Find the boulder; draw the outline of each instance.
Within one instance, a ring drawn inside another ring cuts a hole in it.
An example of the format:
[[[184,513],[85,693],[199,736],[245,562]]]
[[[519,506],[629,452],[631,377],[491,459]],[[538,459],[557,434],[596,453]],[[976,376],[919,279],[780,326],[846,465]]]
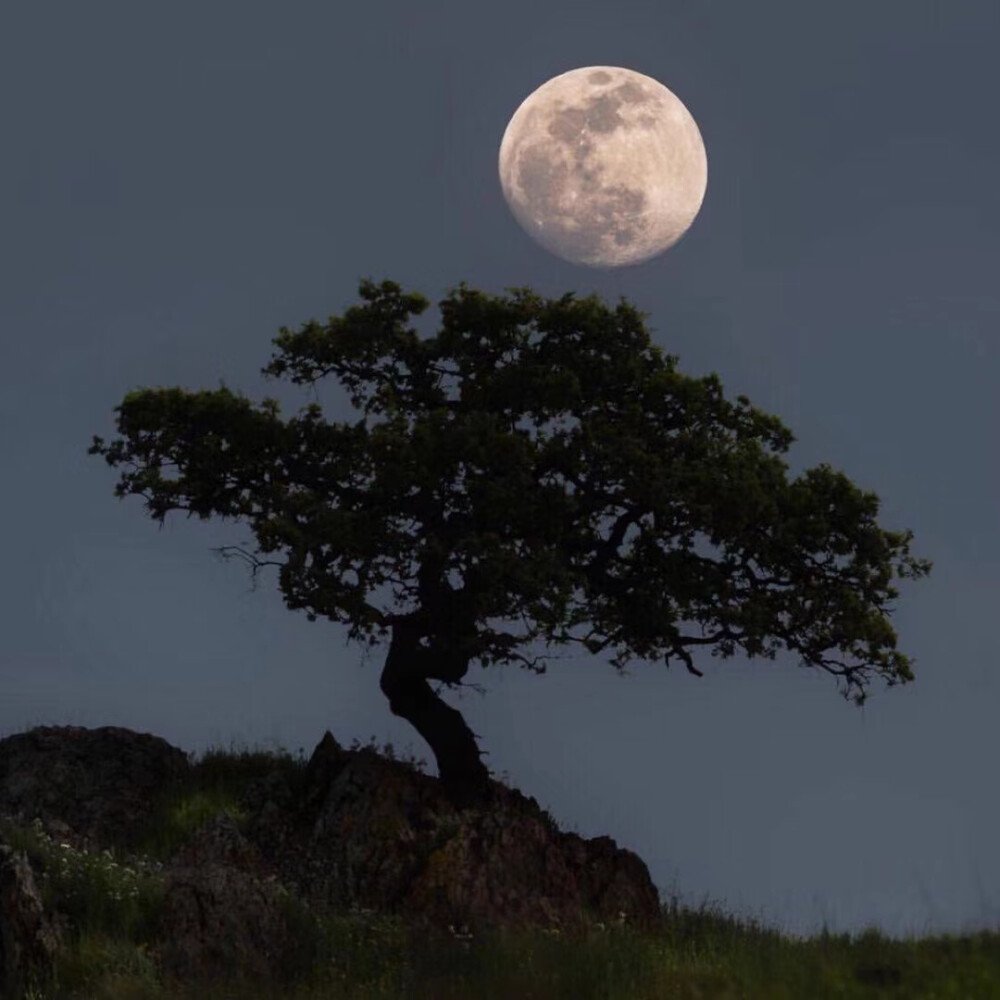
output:
[[[61,927],[44,914],[40,895],[31,865],[23,852],[16,852],[7,844],[0,841],[0,997],[18,997],[27,989],[51,986],[56,956],[65,943]]]
[[[531,926],[577,931],[590,923],[616,921],[623,912],[629,924],[651,930],[660,920],[660,898],[643,861],[607,837],[588,839],[561,831],[535,799],[491,780],[494,801],[486,808],[455,809],[437,779],[367,750],[343,751],[328,731],[310,759],[292,828],[284,830],[284,853],[267,851],[283,880],[319,905],[353,906],[406,915],[412,922],[444,928],[464,923],[470,928],[525,928]],[[267,846],[267,833],[260,829],[258,842]],[[259,800],[249,800],[250,814]]]
[[[487,806],[457,808],[436,779],[366,748],[347,751],[327,731],[302,772],[277,759],[244,786],[237,799],[246,823],[220,815],[204,823],[163,866],[164,905],[152,955],[164,976],[181,980],[245,975],[283,979],[285,970],[308,965],[301,913],[330,907],[343,912],[358,908],[399,915],[427,931],[553,928],[569,933],[598,922],[617,922],[622,913],[630,926],[653,930],[660,919],[659,897],[642,860],[607,837],[588,839],[562,831],[534,799],[491,779],[492,800]],[[96,851],[140,841],[142,824],[153,818],[158,792],[191,774],[187,755],[157,737],[116,728],[46,727],[0,740],[0,812],[27,826],[37,814],[50,834],[75,847]]]
[[[86,728],[77,726],[37,727],[27,732],[0,739],[0,813],[26,826],[37,816],[47,828],[54,822],[63,824],[63,840],[76,849],[95,850],[113,845],[127,851],[135,847],[141,826],[153,815],[157,796],[174,782],[186,778],[192,768],[186,754],[161,738],[119,727]]]
[[[183,843],[170,859],[167,869],[196,868],[207,865],[219,865],[247,874],[256,874],[262,877],[274,878],[275,872],[263,858],[258,847],[244,836],[237,825],[228,815],[220,814],[208,819],[196,830],[191,838]]]
[[[525,800],[515,792],[494,812],[462,824],[453,836],[429,857],[425,866],[405,897],[405,908],[414,920],[439,925],[464,923],[472,931],[480,927],[526,928],[553,928],[566,933],[577,933],[596,922],[610,924],[625,919],[629,925],[651,932],[660,924],[660,901],[645,864],[633,852],[618,847],[610,837],[586,839],[572,833],[562,833],[536,808],[525,808]]]
[[[273,878],[257,878],[244,867],[256,852],[225,818],[199,831],[199,847],[191,853],[201,855],[199,863],[188,865],[173,861],[164,877],[165,896],[159,931],[151,955],[165,981],[187,983],[255,981],[264,978],[287,980],[297,969],[306,968],[312,963],[311,939],[286,906],[287,891]],[[214,851],[219,851],[220,860],[214,860]]]

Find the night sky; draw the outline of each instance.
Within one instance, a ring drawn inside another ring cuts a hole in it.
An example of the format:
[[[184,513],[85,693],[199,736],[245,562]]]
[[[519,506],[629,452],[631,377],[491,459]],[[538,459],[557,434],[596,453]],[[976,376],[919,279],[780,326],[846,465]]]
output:
[[[485,688],[442,691],[480,737],[485,763],[582,836],[608,835],[643,858],[661,892],[799,934],[877,926],[893,936],[994,927],[1000,917],[1000,806],[996,794],[998,684],[993,649],[998,601],[998,301],[1000,8],[995,0],[620,2],[243,3],[19,3],[0,14],[0,447],[5,558],[0,581],[0,736],[42,725],[121,726],[158,735],[186,751],[251,746],[310,753],[328,727],[343,746],[370,737],[436,765],[418,733],[391,713],[377,683],[387,644],[363,656],[343,625],[286,610],[273,566],[259,572],[255,590],[245,561],[219,559],[212,546],[255,546],[248,524],[170,513],[161,531],[138,497],[114,498],[119,473],[86,452],[93,435],[116,439],[113,408],[135,387],[229,388],[281,401],[283,419],[318,400],[329,422],[360,419],[335,376],[310,389],[262,376],[279,329],[339,314],[357,302],[360,279],[392,280],[437,302],[461,281],[492,294],[527,284],[546,297],[596,292],[612,305],[622,296],[645,313],[652,338],[691,377],[718,373],[728,401],[742,394],[793,430],[789,478],[825,461],[880,498],[879,526],[914,532],[911,554],[934,561],[929,578],[899,581],[891,620],[917,681],[890,689],[874,675],[863,710],[842,698],[836,679],[782,650],[775,660],[694,656],[705,677],[635,659],[621,678],[603,655],[553,646],[546,675],[473,663],[465,681]],[[629,67],[670,87],[697,120],[708,155],[708,188],[700,214],[678,245],[642,265],[596,271],[555,258],[523,233],[504,201],[496,169],[500,137],[519,103],[552,76],[590,64]],[[437,332],[436,304],[414,323],[423,337]]]

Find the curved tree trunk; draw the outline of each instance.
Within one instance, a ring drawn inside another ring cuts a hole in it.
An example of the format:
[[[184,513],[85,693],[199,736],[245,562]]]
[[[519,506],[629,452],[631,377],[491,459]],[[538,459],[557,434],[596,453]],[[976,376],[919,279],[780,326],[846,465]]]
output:
[[[430,646],[425,648],[418,643],[426,633],[426,612],[393,624],[393,636],[380,680],[380,688],[387,695],[392,713],[409,721],[431,747],[437,762],[441,782],[448,797],[459,808],[488,804],[493,794],[488,769],[479,758],[485,753],[478,749],[475,735],[466,724],[461,713],[448,705],[430,688],[428,678],[456,682],[466,674],[470,657],[457,651],[435,636],[430,636]]]

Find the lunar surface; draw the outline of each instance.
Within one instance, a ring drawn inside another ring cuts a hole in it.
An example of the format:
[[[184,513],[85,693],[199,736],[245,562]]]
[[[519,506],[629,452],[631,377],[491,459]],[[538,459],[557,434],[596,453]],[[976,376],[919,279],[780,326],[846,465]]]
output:
[[[671,91],[651,77],[620,67],[595,66],[577,69],[552,78],[527,97],[510,120],[500,145],[499,172],[504,196],[517,221],[535,241],[565,260],[599,269],[641,263],[671,247],[684,235],[700,210],[707,186],[707,158],[700,132],[688,109]]]

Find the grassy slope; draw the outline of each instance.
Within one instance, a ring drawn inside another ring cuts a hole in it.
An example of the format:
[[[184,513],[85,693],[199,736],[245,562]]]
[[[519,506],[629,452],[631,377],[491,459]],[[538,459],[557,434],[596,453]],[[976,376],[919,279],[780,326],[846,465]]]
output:
[[[1000,935],[996,932],[896,941],[871,931],[854,938],[825,932],[804,942],[715,912],[683,908],[674,900],[664,907],[665,931],[657,940],[643,939],[622,928],[608,928],[579,942],[542,933],[468,943],[447,938],[411,937],[403,922],[367,913],[313,914],[291,904],[313,962],[331,969],[328,989],[312,992],[255,984],[255,992],[198,988],[189,996],[242,998],[344,997],[497,998],[644,1000],[663,997],[762,1000],[889,997],[1000,1000]],[[258,750],[238,752],[211,751],[194,764],[190,782],[166,794],[136,856],[79,854],[54,845],[32,830],[4,827],[6,838],[44,871],[41,888],[46,912],[67,913],[76,934],[58,973],[59,991],[41,989],[23,999],[167,1000],[183,995],[177,983],[164,993],[147,952],[162,897],[152,862],[163,861],[206,819],[223,812],[242,824],[237,802],[248,783],[275,766],[286,769],[290,782],[301,780],[306,761]]]

